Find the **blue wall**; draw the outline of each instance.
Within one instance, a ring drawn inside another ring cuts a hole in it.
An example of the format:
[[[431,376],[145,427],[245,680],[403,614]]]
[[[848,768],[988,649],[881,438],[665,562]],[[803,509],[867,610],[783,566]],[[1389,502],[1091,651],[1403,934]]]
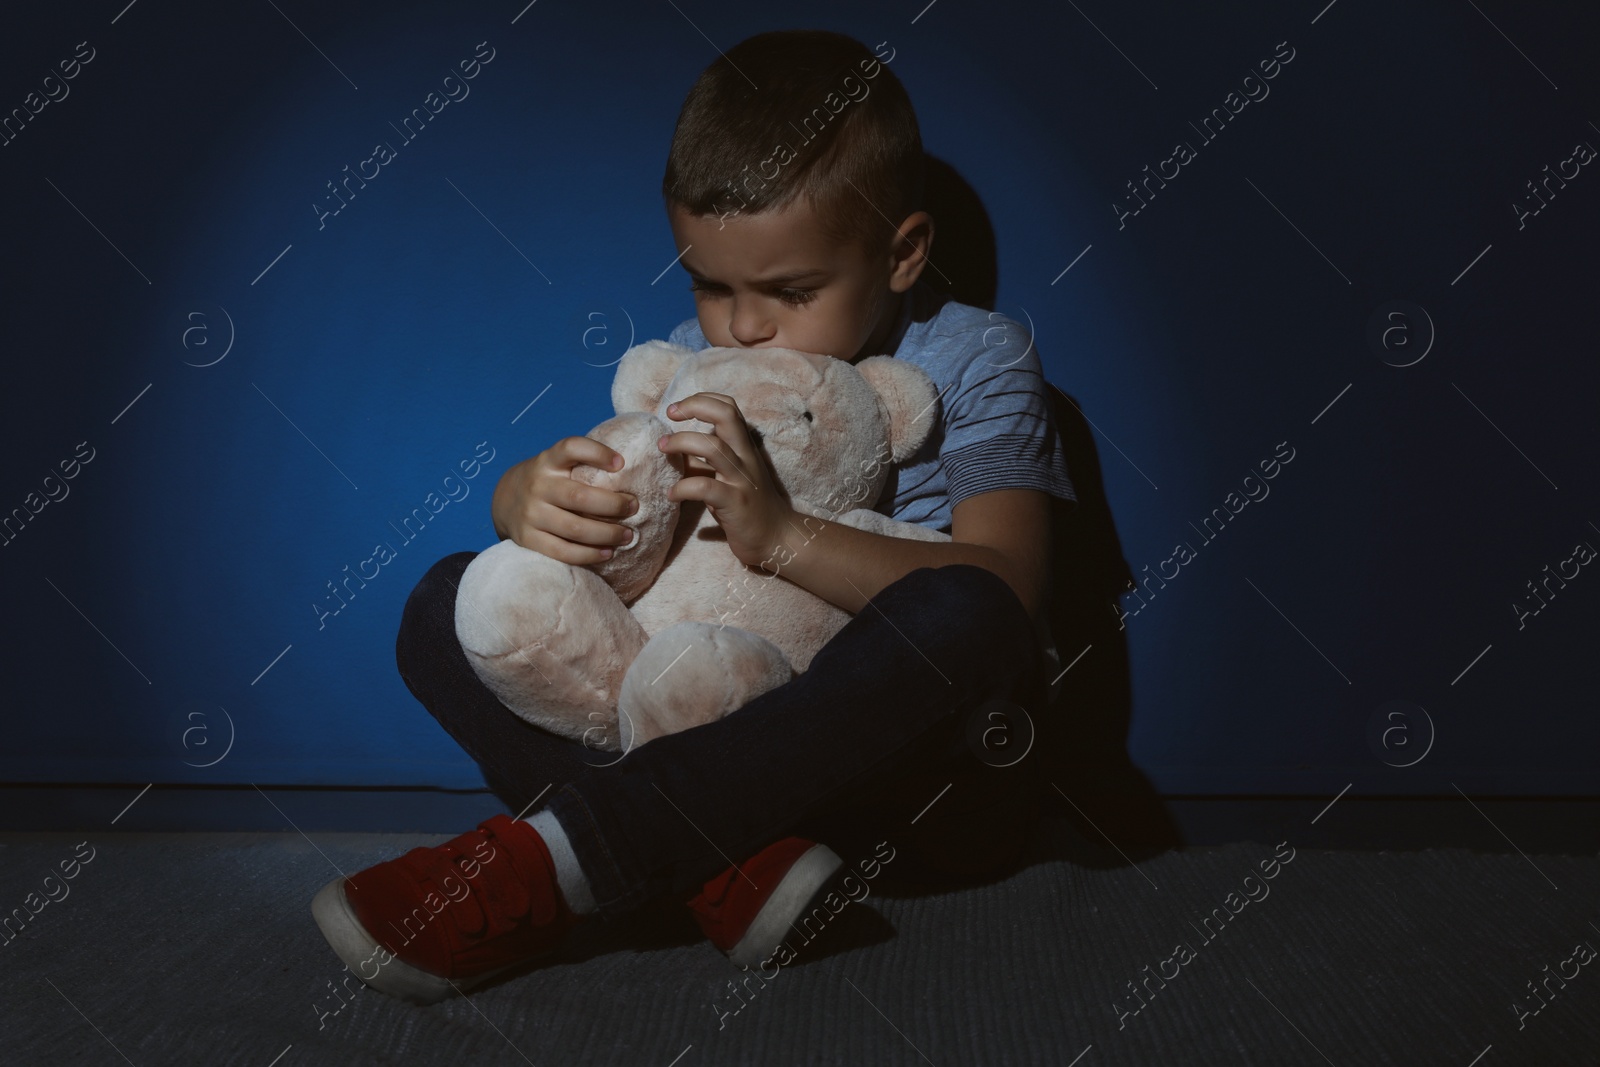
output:
[[[759,7],[753,4],[521,5],[230,5],[110,3],[15,20],[0,46],[0,108],[15,108],[74,52],[94,56],[0,152],[6,286],[0,512],[63,492],[0,548],[0,594],[7,606],[5,780],[481,785],[477,770],[402,686],[392,656],[403,598],[435,558],[493,543],[487,501],[506,466],[607,417],[610,365],[633,338],[660,337],[693,310],[675,254],[656,191],[679,102],[717,45],[800,22],[886,43],[920,113],[926,147],[959,170],[985,200],[999,242],[999,310],[1032,323],[1046,371],[1092,419],[1126,559],[1143,578],[1186,543],[1194,554],[1165,585],[1123,600],[1133,667],[1133,759],[1163,792],[1361,792],[1594,793],[1600,728],[1593,713],[1600,582],[1586,567],[1521,627],[1512,605],[1582,542],[1597,546],[1593,250],[1600,186],[1588,165],[1535,217],[1517,218],[1525,183],[1600,138],[1581,106],[1596,90],[1590,31],[1565,10],[1480,12],[1467,5],[1237,5],[1230,13],[1179,5],[1042,14],[1033,4]],[[393,128],[482,43],[493,57],[412,142]],[[1294,55],[1210,143],[1193,128],[1265,59]],[[1294,455],[1209,542],[1198,528],[1265,459]],[[1136,215],[1125,187],[1183,140],[1197,151]],[[326,189],[381,143],[396,153],[336,216]],[[397,551],[336,615],[328,589],[383,542]],[[1411,348],[1370,345],[1373,315],[1409,300]],[[406,541],[394,526],[429,503],[441,509]]]

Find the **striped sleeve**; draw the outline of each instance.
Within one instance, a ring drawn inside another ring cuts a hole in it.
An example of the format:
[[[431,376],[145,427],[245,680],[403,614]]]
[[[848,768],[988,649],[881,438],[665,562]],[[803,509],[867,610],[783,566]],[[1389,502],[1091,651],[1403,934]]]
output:
[[[982,493],[1011,488],[1036,489],[1069,502],[1078,499],[1067,469],[1059,431],[1051,415],[1040,358],[1024,326],[1002,316],[1000,324],[984,332],[984,341],[970,358],[947,405],[940,457],[951,510],[962,500]],[[993,343],[999,336],[1005,343]]]

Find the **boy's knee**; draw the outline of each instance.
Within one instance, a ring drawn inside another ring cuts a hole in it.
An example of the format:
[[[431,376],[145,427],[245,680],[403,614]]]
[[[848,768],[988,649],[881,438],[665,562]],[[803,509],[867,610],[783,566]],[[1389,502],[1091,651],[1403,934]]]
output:
[[[450,623],[450,637],[454,636],[453,623],[456,592],[463,572],[477,553],[468,550],[449,555],[435,562],[418,582],[409,595],[403,609],[396,645],[396,656],[404,674],[407,657],[413,654],[413,642],[419,640],[431,645],[441,639],[441,635],[429,631]]]
[[[1007,608],[1014,604],[1020,609],[1021,604],[1007,582],[993,571],[979,565],[967,563],[953,563],[935,567],[918,567],[900,579],[918,589],[919,600],[925,600],[951,607],[984,608],[991,606]]]
[[[888,587],[912,598],[916,605],[919,617],[934,619],[982,634],[993,634],[997,627],[1004,633],[1008,621],[1015,622],[1031,637],[1032,624],[1023,605],[1007,582],[991,570],[974,564],[954,563],[940,566],[916,568]]]
[[[453,609],[457,589],[466,567],[478,553],[470,551],[462,551],[444,557],[434,563],[415,586],[408,598],[407,609],[409,610],[413,601],[426,603],[437,602],[448,604]]]

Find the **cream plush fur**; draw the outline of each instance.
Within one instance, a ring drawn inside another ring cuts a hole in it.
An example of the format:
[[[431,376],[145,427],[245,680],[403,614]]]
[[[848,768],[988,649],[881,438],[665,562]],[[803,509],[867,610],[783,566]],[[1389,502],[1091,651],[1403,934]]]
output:
[[[478,554],[460,581],[455,618],[456,633],[476,674],[508,708],[535,725],[601,750],[621,752],[659,736],[717,719],[807,669],[813,656],[851,616],[783,577],[781,553],[763,567],[740,564],[708,509],[698,501],[671,502],[666,493],[683,475],[684,457],[662,453],[655,444],[664,432],[713,430],[707,422],[666,417],[667,404],[701,391],[732,395],[796,512],[891,536],[949,542],[946,534],[873,512],[891,467],[917,452],[937,425],[939,397],[922,369],[889,356],[871,356],[856,363],[783,349],[710,348],[698,352],[659,340],[636,345],[621,358],[611,389],[615,415],[588,433],[626,457],[620,472],[575,466],[574,479],[636,495],[641,507],[621,523],[636,530],[636,539],[602,563],[576,567],[504,540]]]

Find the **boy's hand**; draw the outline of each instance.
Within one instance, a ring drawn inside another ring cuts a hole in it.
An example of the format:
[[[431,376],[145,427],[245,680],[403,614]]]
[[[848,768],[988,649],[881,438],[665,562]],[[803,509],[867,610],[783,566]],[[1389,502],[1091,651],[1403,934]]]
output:
[[[623,519],[638,510],[635,496],[585,484],[570,477],[573,466],[584,465],[608,471],[620,470],[624,457],[603,443],[581,435],[563,438],[544,451],[509,468],[497,484],[490,507],[497,535],[559,561],[581,566],[609,559],[613,546],[629,543],[634,531],[606,518]]]
[[[786,526],[794,520],[796,514],[761,453],[755,448],[750,431],[732,396],[700,391],[668,407],[667,414],[676,419],[694,418],[714,425],[714,434],[685,430],[663,435],[657,443],[663,452],[684,454],[686,475],[668,494],[673,501],[698,500],[704,502],[726,536],[729,546],[741,563],[756,567],[783,543]]]

